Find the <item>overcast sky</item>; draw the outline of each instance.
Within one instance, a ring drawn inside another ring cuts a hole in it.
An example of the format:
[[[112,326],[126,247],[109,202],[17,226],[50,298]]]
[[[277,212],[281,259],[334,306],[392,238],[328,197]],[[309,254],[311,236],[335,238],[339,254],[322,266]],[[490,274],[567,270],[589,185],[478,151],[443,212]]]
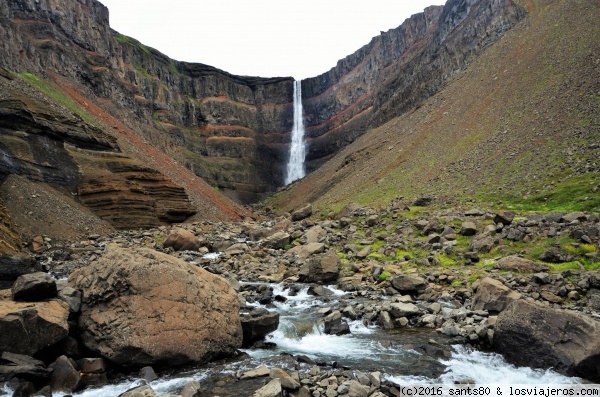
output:
[[[114,29],[164,53],[175,60],[208,64],[234,74],[267,77],[292,76],[298,79],[316,76],[329,70],[341,59],[357,50],[383,31],[399,26],[405,19],[433,4],[445,4],[443,0],[319,0],[100,0],[110,10],[110,25]]]

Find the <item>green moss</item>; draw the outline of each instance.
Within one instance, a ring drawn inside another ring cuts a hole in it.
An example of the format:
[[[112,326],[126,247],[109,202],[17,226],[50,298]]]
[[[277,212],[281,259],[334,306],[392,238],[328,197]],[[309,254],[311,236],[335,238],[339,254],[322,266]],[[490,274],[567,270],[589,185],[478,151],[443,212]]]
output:
[[[117,35],[113,36],[116,41],[122,44],[131,46],[132,47],[139,48],[144,54],[149,55],[151,54],[149,47],[148,47],[144,45],[138,41],[130,37],[120,34],[115,34]]]
[[[444,254],[436,256],[436,257],[440,262],[443,267],[451,267],[456,265],[457,263],[455,259],[448,255]]]
[[[385,271],[380,274],[378,279],[379,279],[380,283],[381,282],[385,281],[391,277],[391,273],[387,271]]]
[[[580,268],[580,263],[575,261],[573,262],[568,262],[556,264],[548,264],[551,269],[551,270],[559,272],[561,271],[568,270],[579,270]]]

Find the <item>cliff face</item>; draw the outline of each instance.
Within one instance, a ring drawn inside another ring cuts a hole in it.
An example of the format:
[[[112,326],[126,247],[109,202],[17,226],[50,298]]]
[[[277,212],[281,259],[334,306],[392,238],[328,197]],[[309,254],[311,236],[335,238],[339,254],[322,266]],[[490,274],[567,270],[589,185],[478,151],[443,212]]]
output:
[[[9,0],[0,4],[0,29],[2,66],[17,72],[27,72],[53,79],[57,75],[74,84],[73,88],[129,127],[144,140],[178,161],[213,185],[241,201],[253,201],[282,184],[287,147],[292,121],[291,99],[293,88],[291,78],[260,78],[235,76],[206,65],[185,63],[172,60],[155,50],[109,29],[107,8],[95,0]]]
[[[80,96],[79,104],[87,109],[88,101],[122,123],[145,143],[174,159],[238,202],[256,201],[283,184],[292,124],[292,79],[235,76],[210,66],[175,61],[133,39],[111,30],[108,23],[108,10],[96,0],[8,0],[0,3],[0,51],[2,65],[16,72],[30,72],[68,87]],[[308,137],[308,170],[312,171],[367,130],[415,107],[438,90],[450,77],[463,68],[484,48],[496,40],[524,16],[524,11],[510,0],[449,0],[444,7],[431,7],[407,20],[399,27],[383,33],[323,75],[303,81],[304,106]],[[121,139],[122,130],[113,125],[115,138]]]
[[[309,142],[308,163],[310,171],[315,169],[343,147],[364,133],[366,129],[375,127],[413,108],[432,95],[451,77],[466,66],[481,50],[495,41],[525,16],[525,11],[510,0],[449,0],[445,6],[432,6],[408,19],[400,27],[381,34],[355,53],[338,62],[338,65],[325,74],[303,81],[304,104]]]

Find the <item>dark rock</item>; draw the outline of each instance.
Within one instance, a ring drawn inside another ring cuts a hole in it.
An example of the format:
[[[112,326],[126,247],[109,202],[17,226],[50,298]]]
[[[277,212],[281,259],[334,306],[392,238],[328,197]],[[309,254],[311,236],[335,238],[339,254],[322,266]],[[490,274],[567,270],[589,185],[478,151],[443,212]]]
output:
[[[81,378],[80,372],[75,367],[71,361],[65,356],[61,356],[53,363],[49,367],[52,371],[50,378],[50,385],[53,391],[60,391],[70,393],[76,390],[80,384]]]
[[[106,372],[107,369],[105,360],[102,358],[85,358],[77,361],[77,365],[81,372],[87,374],[97,374]]]
[[[248,347],[258,341],[264,340],[265,336],[278,329],[279,323],[279,313],[266,313],[266,314],[256,315],[246,314],[242,314],[240,318],[243,334],[243,338],[242,347]]]
[[[323,297],[326,296],[330,296],[334,295],[334,292],[325,287],[318,285],[311,285],[308,289],[307,293],[310,295],[315,296]]]
[[[309,204],[293,212],[292,213],[292,221],[300,221],[307,218],[311,216],[313,211],[313,208],[311,204]]]
[[[0,289],[10,288],[18,277],[22,275],[38,272],[42,270],[41,265],[32,257],[28,255],[20,253],[16,253],[14,254],[6,254],[0,255]]]
[[[146,366],[142,368],[141,368],[139,372],[139,377],[143,379],[148,382],[151,382],[157,379],[158,379],[158,377],[154,370],[151,366]]]
[[[492,237],[485,235],[478,235],[473,238],[469,244],[469,250],[479,253],[485,253],[490,252],[494,245],[494,241]]]
[[[434,198],[435,197],[429,196],[420,196],[415,199],[413,203],[414,206],[418,206],[423,207],[428,206],[433,202]]]
[[[342,317],[341,312],[337,311],[330,314],[324,318],[324,333],[331,335],[339,335],[337,336],[348,334],[350,333],[350,329],[348,324]]]
[[[424,291],[427,288],[428,284],[426,280],[420,277],[415,277],[403,275],[399,275],[391,279],[391,284],[394,289],[401,293],[415,293]]]
[[[18,277],[11,289],[12,297],[14,301],[24,301],[35,302],[53,298],[57,296],[57,288],[55,280],[50,277],[47,273],[39,272],[27,274]]]
[[[499,314],[495,328],[493,343],[494,348],[501,353],[511,362],[521,366],[531,366],[539,368],[552,368],[557,371],[569,375],[574,375],[582,377],[596,383],[600,381],[600,339],[596,336],[600,335],[600,322],[577,312],[547,308],[522,300],[517,300],[512,303],[503,311]]]
[[[599,312],[600,312],[600,289],[593,288],[588,291],[586,295],[588,300],[587,306],[592,310]]]
[[[29,356],[12,353],[5,351],[0,357],[0,381],[5,381],[15,376],[21,378],[33,380],[36,379],[47,379],[52,371],[46,368],[43,362],[35,359]]]
[[[571,255],[563,252],[559,249],[555,247],[551,247],[540,255],[540,260],[550,263],[561,263],[573,261],[574,257]]]
[[[513,221],[515,217],[515,213],[511,211],[499,211],[495,216],[493,221],[497,224],[500,223],[504,225],[510,225]]]
[[[32,355],[58,342],[67,337],[69,328],[67,321],[69,313],[66,303],[55,299],[42,302],[15,302],[0,296],[0,342],[0,351],[9,351],[19,354]]]
[[[463,222],[461,228],[459,232],[460,235],[467,236],[473,236],[477,234],[477,226],[474,222],[466,221],[468,222]]]

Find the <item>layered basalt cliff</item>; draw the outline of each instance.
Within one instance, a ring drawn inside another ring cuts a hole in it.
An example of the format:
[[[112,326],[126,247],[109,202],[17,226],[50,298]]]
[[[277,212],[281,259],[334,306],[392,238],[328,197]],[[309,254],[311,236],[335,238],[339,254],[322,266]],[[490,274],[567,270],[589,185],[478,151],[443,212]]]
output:
[[[3,71],[0,76],[0,181],[13,174],[20,175],[36,182],[47,183],[60,187],[68,194],[76,196],[99,216],[119,228],[158,226],[165,223],[181,222],[196,212],[192,206],[183,188],[161,173],[122,153],[115,139],[96,126],[90,124],[40,96],[36,99],[34,89],[28,87],[13,74]],[[0,235],[10,235],[11,225],[9,218],[5,212],[0,218],[6,221]],[[7,247],[0,246],[1,251],[14,245],[9,242]]]
[[[422,13],[414,15],[397,28],[381,34],[355,53],[338,62],[337,66],[322,75],[303,81],[304,104],[309,142],[308,160],[310,171],[315,169],[337,151],[364,133],[366,129],[378,126],[418,105],[437,91],[445,82],[468,64],[483,49],[495,41],[525,16],[525,11],[510,0],[449,0],[446,5],[429,7]]]
[[[291,101],[293,87],[291,78],[260,78],[235,76],[209,66],[175,61],[133,39],[111,31],[108,21],[108,10],[96,0],[51,0],[43,1],[9,0],[0,6],[2,48],[2,65],[17,72],[30,72],[51,78],[53,72],[79,85],[74,89],[87,93],[89,99],[120,120],[153,146],[163,151],[209,182],[241,201],[254,201],[263,193],[282,185],[287,143],[292,122]]]
[[[9,0],[0,4],[1,65],[15,71],[34,73],[49,79],[66,79],[78,93],[129,128],[146,143],[163,152],[239,202],[252,202],[283,185],[292,124],[292,106],[293,80],[289,78],[265,78],[236,76],[209,66],[175,61],[133,39],[111,30],[108,21],[108,10],[96,0]],[[449,0],[444,7],[431,7],[407,20],[399,27],[383,33],[323,75],[303,81],[304,106],[308,137],[308,170],[313,170],[344,146],[371,128],[416,106],[437,91],[441,85],[521,18],[525,12],[510,0]],[[115,136],[123,132],[116,127]]]

